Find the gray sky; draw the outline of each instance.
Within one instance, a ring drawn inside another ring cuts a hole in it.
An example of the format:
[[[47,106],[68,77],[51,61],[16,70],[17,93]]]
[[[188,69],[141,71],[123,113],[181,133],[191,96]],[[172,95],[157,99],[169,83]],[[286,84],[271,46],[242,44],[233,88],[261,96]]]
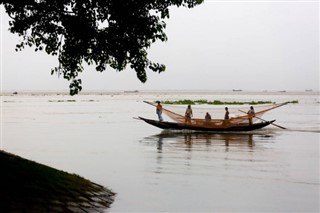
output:
[[[81,75],[84,90],[230,90],[234,89],[253,90],[285,90],[302,91],[306,89],[319,90],[319,1],[264,1],[260,0],[252,1],[229,0],[221,1],[206,0],[205,3],[192,9],[182,8],[172,8],[166,31],[169,40],[163,43],[159,42],[155,43],[149,51],[149,57],[155,62],[164,63],[167,68],[165,73],[158,74],[148,71],[148,81],[144,84],[137,79],[135,72],[129,69],[119,73],[109,68],[103,73],[97,73],[93,67],[85,66],[85,72]],[[3,91],[36,90],[68,90],[69,82],[50,73],[52,68],[57,65],[57,58],[27,48],[20,52],[15,52],[15,44],[19,42],[19,37],[8,32],[8,17],[1,6],[1,86]]]

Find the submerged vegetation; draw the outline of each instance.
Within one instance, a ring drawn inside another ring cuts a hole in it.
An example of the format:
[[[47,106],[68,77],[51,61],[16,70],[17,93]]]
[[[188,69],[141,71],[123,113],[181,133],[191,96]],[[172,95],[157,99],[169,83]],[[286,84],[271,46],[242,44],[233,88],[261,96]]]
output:
[[[167,104],[186,105],[197,105],[201,104],[218,105],[246,105],[244,104],[253,105],[270,104],[274,104],[274,102],[270,101],[250,101],[246,102],[232,101],[233,102],[227,101],[223,101],[217,100],[209,101],[205,99],[193,100],[187,99],[183,99],[185,100],[179,100],[171,101],[165,100],[167,101],[162,101],[163,104]],[[298,103],[298,100],[288,101],[287,103]]]
[[[22,158],[2,151],[0,151],[0,163],[2,171],[0,177],[0,212],[86,212],[100,212],[104,209],[109,207],[113,201],[115,193],[100,185],[96,184],[77,175],[68,173],[31,161]]]
[[[170,104],[187,105],[205,104],[214,105],[239,105],[248,104],[252,105],[265,104],[271,104],[274,102],[268,101],[256,101],[244,102],[232,101],[232,102],[216,100],[210,101],[203,99],[198,100],[194,100],[184,99],[185,100],[167,101],[162,101],[163,104]]]

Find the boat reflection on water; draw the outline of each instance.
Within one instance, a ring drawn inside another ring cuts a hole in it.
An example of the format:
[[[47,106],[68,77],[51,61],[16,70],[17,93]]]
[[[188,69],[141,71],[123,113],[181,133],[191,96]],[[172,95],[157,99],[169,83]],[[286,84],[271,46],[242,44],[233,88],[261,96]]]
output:
[[[274,137],[275,137],[274,133],[267,132],[249,133],[214,133],[194,132],[168,131],[164,130],[159,134],[150,136],[143,139],[143,142],[150,145],[157,143],[157,151],[162,152],[163,148],[166,147],[170,148],[171,147],[181,148],[183,147],[189,149],[191,152],[193,148],[198,150],[202,147],[210,147],[214,148],[221,147],[225,147],[227,152],[231,147],[233,147],[251,149],[257,148],[256,141],[263,142],[269,141],[267,142],[273,141]]]
[[[218,177],[228,175],[231,171],[231,176],[245,175],[249,169],[259,170],[263,164],[271,159],[274,153],[272,144],[275,142],[275,134],[266,131],[245,133],[213,133],[176,132],[168,131],[164,131],[159,134],[146,137],[140,142],[145,146],[144,153],[148,159],[146,164],[146,168],[150,173],[157,174],[201,175],[208,176],[214,175]]]

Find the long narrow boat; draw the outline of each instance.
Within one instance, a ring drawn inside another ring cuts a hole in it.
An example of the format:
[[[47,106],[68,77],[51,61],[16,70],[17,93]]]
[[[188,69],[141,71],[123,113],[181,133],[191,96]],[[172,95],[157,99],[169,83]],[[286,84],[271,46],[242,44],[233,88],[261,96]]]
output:
[[[260,118],[264,113],[273,109],[283,106],[288,103],[283,103],[279,104],[276,104],[272,106],[256,112],[254,116],[246,114],[245,115],[233,117],[227,120],[220,119],[216,119],[208,120],[196,118],[188,119],[184,116],[168,110],[168,109],[163,108],[163,112],[170,118],[175,122],[165,121],[160,121],[139,117],[139,119],[149,124],[162,129],[183,130],[190,130],[212,132],[235,132],[250,131],[260,129],[265,127],[271,124],[275,126],[282,127],[274,124],[275,120],[267,121]],[[155,103],[144,101],[144,102],[156,107]],[[254,122],[258,120],[263,122]]]
[[[151,125],[155,126],[162,129],[183,130],[205,131],[208,132],[235,132],[250,131],[260,129],[269,125],[273,123],[275,120],[263,122],[255,123],[251,124],[253,125],[246,124],[232,125],[228,126],[224,125],[210,126],[200,125],[196,125],[185,123],[178,123],[174,122],[160,121],[149,119],[144,118],[139,116],[139,120],[140,119]]]

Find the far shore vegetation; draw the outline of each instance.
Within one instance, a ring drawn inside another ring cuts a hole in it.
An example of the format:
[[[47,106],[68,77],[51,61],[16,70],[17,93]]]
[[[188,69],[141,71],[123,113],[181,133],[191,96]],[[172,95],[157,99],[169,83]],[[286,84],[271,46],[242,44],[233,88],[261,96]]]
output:
[[[92,182],[81,177],[75,174],[71,174],[37,163],[0,150],[0,163],[1,167],[0,184],[0,212],[101,212],[110,206],[114,199],[115,193],[105,187]]]
[[[160,102],[164,104],[187,105],[198,105],[202,104],[215,105],[253,105],[271,104],[275,104],[275,102],[269,101],[246,101],[242,102],[238,101],[231,101],[233,102],[228,101],[224,101],[216,100],[210,101],[205,99],[193,100],[187,99],[183,99],[185,100],[177,100],[171,101],[167,100],[163,101]],[[296,104],[299,103],[298,100],[292,100],[294,101],[289,101],[286,103],[292,103]]]

